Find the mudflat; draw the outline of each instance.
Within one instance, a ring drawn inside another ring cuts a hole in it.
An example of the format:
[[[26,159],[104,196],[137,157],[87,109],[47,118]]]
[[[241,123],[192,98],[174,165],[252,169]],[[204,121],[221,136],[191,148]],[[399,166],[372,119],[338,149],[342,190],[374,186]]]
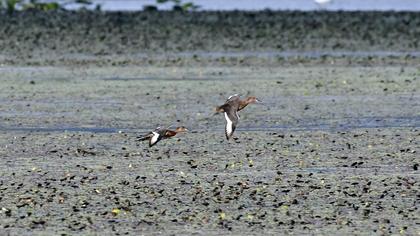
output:
[[[419,18],[417,13],[399,12],[145,12],[123,13],[85,12],[26,12],[10,14],[0,13],[0,210],[0,235],[55,235],[59,234],[108,235],[124,234],[167,235],[195,234],[204,235],[282,234],[349,235],[418,235],[420,220],[419,170],[420,118]],[[256,96],[265,103],[252,105],[241,111],[239,125],[232,140],[227,141],[224,136],[224,117],[213,115],[214,109],[234,93]],[[151,149],[135,137],[159,126],[185,125],[191,132],[161,142]]]
[[[192,234],[214,235],[225,234],[297,234],[418,235],[419,231],[419,208],[420,84],[420,72],[416,66],[348,66],[322,65],[266,66],[262,65],[181,67],[177,66],[115,66],[101,67],[90,64],[85,66],[48,67],[6,66],[0,68],[2,79],[0,86],[1,113],[0,138],[0,199],[1,207],[0,222],[2,234],[20,235],[95,234],[158,234],[169,235]],[[213,116],[214,107],[221,104],[233,93],[258,96],[265,104],[250,106],[240,112],[241,119],[233,141],[224,140],[224,116]],[[136,136],[152,129],[158,125],[185,125],[191,132],[161,142],[153,148],[136,141]]]

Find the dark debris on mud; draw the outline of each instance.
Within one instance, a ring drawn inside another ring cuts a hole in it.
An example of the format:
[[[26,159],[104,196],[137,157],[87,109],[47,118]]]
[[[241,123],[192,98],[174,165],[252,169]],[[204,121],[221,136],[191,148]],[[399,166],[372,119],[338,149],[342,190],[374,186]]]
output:
[[[316,231],[322,234],[342,233],[347,234],[402,234],[413,235],[418,233],[419,213],[419,197],[418,152],[420,131],[401,129],[385,131],[375,129],[366,131],[326,132],[273,132],[265,134],[253,133],[251,138],[238,138],[236,146],[223,142],[210,148],[201,140],[187,146],[183,139],[175,139],[164,143],[158,148],[149,149],[123,134],[55,133],[20,134],[15,136],[2,135],[2,169],[0,178],[1,232],[27,234],[31,232],[82,234],[96,233],[119,234],[154,233],[171,234],[245,233],[252,234],[264,232],[275,234],[293,233],[306,234]],[[204,135],[195,132],[190,138],[202,140]],[[213,133],[207,140],[217,140],[219,135]]]

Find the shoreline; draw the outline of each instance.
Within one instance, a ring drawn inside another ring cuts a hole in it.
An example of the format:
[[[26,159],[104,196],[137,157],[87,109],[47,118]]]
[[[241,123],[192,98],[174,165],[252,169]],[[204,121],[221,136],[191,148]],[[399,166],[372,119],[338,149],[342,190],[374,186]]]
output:
[[[77,54],[71,55],[49,55],[48,58],[42,56],[36,57],[8,56],[0,54],[0,68],[12,66],[24,67],[39,66],[43,67],[48,66],[62,66],[66,67],[79,66],[96,66],[100,67],[105,66],[149,66],[166,67],[177,66],[181,67],[190,66],[222,66],[241,67],[252,66],[265,67],[288,66],[300,65],[313,66],[319,65],[334,66],[415,66],[420,64],[420,56],[415,52],[389,52],[381,56],[382,52],[369,54],[365,52],[361,55],[357,55],[352,52],[348,54],[340,54],[342,53],[329,54],[321,51],[318,55],[310,55],[312,52],[306,52],[293,54],[289,52],[270,53],[266,54],[257,52],[249,54],[238,52],[229,53],[219,52],[189,52],[187,53],[170,53],[164,54],[148,53],[133,55],[110,55],[102,56]]]

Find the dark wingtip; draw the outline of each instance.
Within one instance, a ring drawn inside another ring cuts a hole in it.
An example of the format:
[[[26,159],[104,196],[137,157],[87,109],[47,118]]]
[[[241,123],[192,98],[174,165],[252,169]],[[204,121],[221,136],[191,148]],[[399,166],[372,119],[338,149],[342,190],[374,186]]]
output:
[[[138,138],[137,136],[137,141],[144,141],[148,139],[148,138],[143,136],[139,136]]]
[[[233,133],[229,136],[227,132],[225,132],[225,137],[226,135],[227,140],[230,140],[231,136],[232,138]]]

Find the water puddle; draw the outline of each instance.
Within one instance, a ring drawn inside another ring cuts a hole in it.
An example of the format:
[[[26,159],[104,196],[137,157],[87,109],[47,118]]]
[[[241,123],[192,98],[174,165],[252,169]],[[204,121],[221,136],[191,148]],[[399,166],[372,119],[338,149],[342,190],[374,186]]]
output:
[[[125,130],[116,128],[106,127],[8,127],[0,126],[0,130],[2,131],[15,132],[39,132],[43,133],[58,132],[79,132],[98,133],[111,133],[126,132],[130,130]]]
[[[235,1],[217,0],[191,0],[195,5],[199,6],[198,11],[230,11],[234,10],[251,11],[260,11],[268,9],[273,10],[287,10],[310,11],[322,10],[331,11],[420,11],[420,2],[415,0],[345,0],[323,1],[326,3],[320,4],[313,0],[266,0],[262,1],[248,0]],[[156,4],[156,0],[93,0],[92,5],[87,8],[93,9],[98,3],[103,11],[138,11],[143,9],[147,5],[157,6],[161,10],[169,10],[173,8],[173,1],[162,1],[164,4]],[[77,4],[68,4],[65,8],[72,9],[78,9],[79,5]]]
[[[357,129],[395,128],[420,128],[420,116],[415,116],[413,117],[372,117],[352,118],[328,120],[322,120],[317,122],[305,121],[305,123],[296,125],[257,126],[243,126],[238,128],[239,131],[258,132],[264,132],[271,131],[269,132],[282,131],[343,131]],[[131,128],[105,127],[16,127],[10,127],[0,126],[0,131],[13,132],[77,132],[100,133],[116,133],[120,132],[127,133],[134,133],[150,131],[150,128],[141,127]],[[196,130],[192,129],[193,132],[219,132],[220,130],[216,129]]]
[[[293,125],[262,126],[250,126],[238,128],[238,130],[247,131],[274,131],[278,130],[305,131],[320,131],[324,130],[339,131],[343,131],[355,129],[363,129],[386,128],[420,128],[420,116],[416,116],[412,117],[367,117],[357,118],[335,119],[328,120],[314,121],[305,120],[303,124]]]
[[[267,58],[282,58],[286,59],[291,58],[304,58],[319,59],[324,57],[347,58],[358,58],[381,57],[407,57],[416,58],[420,57],[420,51],[412,51],[408,52],[398,51],[260,51],[220,52],[214,51],[210,52],[200,51],[191,51],[189,52],[165,53],[158,55],[153,55],[156,59],[181,58],[193,58],[197,57],[213,59],[218,58],[244,58],[248,57]],[[140,58],[150,58],[150,54],[143,53],[139,53],[134,56]]]
[[[182,78],[169,78],[149,77],[111,77],[109,78],[102,78],[102,80],[107,81],[165,81],[174,82],[193,81],[199,82],[202,81],[207,81],[226,80],[223,78],[201,78],[193,77],[195,78],[190,77]]]

